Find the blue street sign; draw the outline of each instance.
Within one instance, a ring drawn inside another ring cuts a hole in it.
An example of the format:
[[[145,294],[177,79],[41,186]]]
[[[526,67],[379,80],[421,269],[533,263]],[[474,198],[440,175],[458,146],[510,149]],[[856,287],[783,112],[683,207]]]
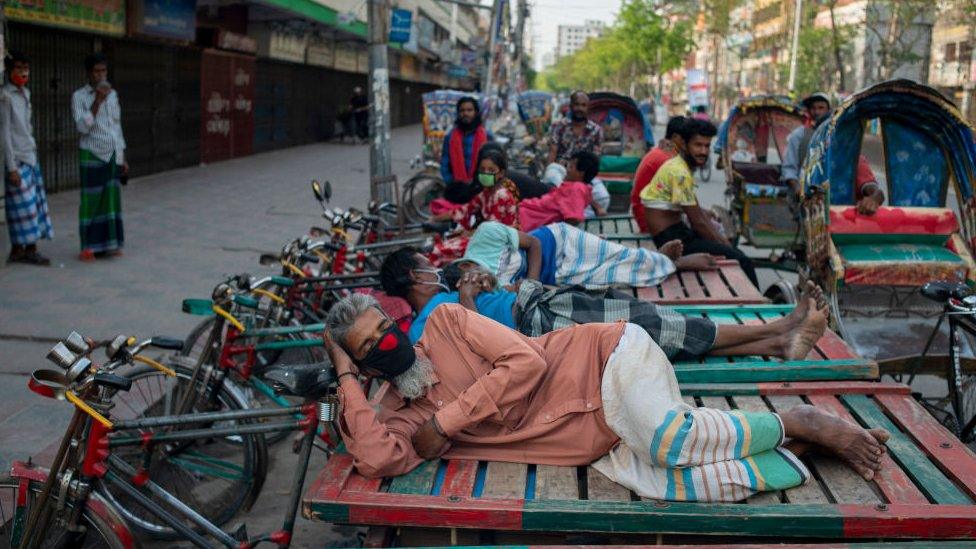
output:
[[[411,31],[412,11],[403,9],[393,9],[391,12],[391,22],[389,36],[389,42],[406,43],[410,41]]]

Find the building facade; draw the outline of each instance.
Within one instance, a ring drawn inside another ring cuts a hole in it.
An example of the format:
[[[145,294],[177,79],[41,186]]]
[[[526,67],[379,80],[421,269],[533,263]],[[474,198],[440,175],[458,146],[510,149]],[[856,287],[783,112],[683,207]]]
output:
[[[32,98],[40,160],[49,190],[63,190],[78,186],[77,135],[70,117],[70,95],[85,82],[83,59],[91,52],[102,51],[110,62],[110,80],[120,96],[128,156],[133,176],[329,139],[342,129],[340,122],[355,86],[367,87],[368,58],[366,46],[365,3],[353,0],[264,0],[235,3],[209,0],[69,0],[75,10],[60,10],[59,4],[9,0],[4,7],[8,23],[5,47],[23,51],[32,59]],[[467,7],[452,8],[434,0],[402,0],[397,7],[410,13],[410,41],[390,44],[389,63],[391,125],[396,126],[419,122],[421,93],[443,87],[471,89],[476,86],[483,40],[476,11]]]
[[[594,38],[601,35],[605,27],[605,23],[597,20],[586,20],[583,25],[559,25],[558,29],[556,53],[556,59],[571,55],[581,49],[590,38]]]

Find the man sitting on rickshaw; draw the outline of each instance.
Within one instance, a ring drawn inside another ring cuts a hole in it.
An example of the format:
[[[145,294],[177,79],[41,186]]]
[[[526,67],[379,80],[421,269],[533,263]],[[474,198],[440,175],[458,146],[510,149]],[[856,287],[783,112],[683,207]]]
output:
[[[669,360],[693,360],[705,355],[767,355],[792,360],[803,360],[826,329],[826,303],[818,287],[809,282],[806,294],[790,315],[769,324],[719,325],[706,318],[688,317],[614,289],[588,291],[579,286],[546,289],[539,281],[527,278],[510,287],[500,287],[495,276],[478,263],[463,259],[454,262],[444,269],[437,269],[418,250],[403,248],[386,257],[380,269],[380,281],[386,294],[406,299],[416,314],[408,333],[411,342],[416,343],[423,335],[426,322],[435,308],[444,303],[458,303],[532,338],[571,325],[598,322],[628,321],[640,325],[662,349]]]
[[[442,148],[440,173],[445,183],[444,199],[456,204],[465,204],[482,190],[480,185],[473,184],[477,171],[477,161],[481,147],[491,140],[491,136],[482,123],[478,102],[474,97],[466,96],[457,100],[457,116],[454,127],[445,136]]]
[[[650,182],[661,166],[676,154],[676,140],[681,139],[678,130],[687,119],[683,116],[675,116],[670,118],[667,124],[664,138],[659,141],[642,159],[635,173],[631,195],[631,213],[641,233],[650,233],[646,218],[646,214],[639,195]]]
[[[570,116],[557,121],[551,125],[549,135],[549,152],[547,163],[559,162],[565,165],[579,152],[589,152],[600,156],[603,140],[603,131],[600,125],[588,119],[589,96],[584,92],[579,90],[572,93],[570,97]]]
[[[708,161],[711,139],[717,134],[713,123],[689,118],[677,131],[681,139],[676,141],[678,154],[663,164],[647,186],[640,193],[641,202],[646,211],[646,221],[656,246],[662,246],[669,241],[677,239],[683,243],[685,254],[705,253],[737,260],[750,281],[758,287],[758,279],[752,262],[739,248],[733,247],[714,222],[712,216],[698,205],[696,194],[696,181],[691,169],[703,166]],[[685,223],[683,216],[687,218],[689,225]]]
[[[868,481],[879,471],[888,433],[881,429],[868,430],[805,404],[780,413],[694,408],[683,402],[672,365],[644,329],[633,323],[596,323],[569,327],[532,339],[457,304],[440,305],[430,314],[424,333],[415,346],[381,310],[373,297],[356,293],[334,304],[327,315],[325,342],[338,378],[341,407],[340,433],[359,473],[370,478],[406,474],[426,460],[438,458],[501,461],[564,466],[592,465],[612,480],[644,497],[688,501],[738,501],[760,490],[780,490],[806,483],[812,476],[797,456],[816,445],[838,455]],[[388,379],[392,386],[374,403],[369,402],[358,378],[360,374]]]
[[[809,146],[814,132],[818,126],[829,118],[831,107],[828,96],[820,91],[803,99],[802,104],[806,112],[806,122],[792,131],[787,138],[787,145],[781,169],[781,180],[787,183],[797,194],[802,193],[799,184],[801,170],[809,151]],[[859,155],[855,178],[855,199],[857,212],[864,215],[873,215],[885,200],[885,196],[872,171],[869,162],[863,155]]]

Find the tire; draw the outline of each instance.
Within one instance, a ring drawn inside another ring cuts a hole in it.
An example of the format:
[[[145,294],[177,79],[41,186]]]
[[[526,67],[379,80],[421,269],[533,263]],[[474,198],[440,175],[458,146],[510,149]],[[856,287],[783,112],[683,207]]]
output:
[[[773,284],[764,292],[764,296],[771,300],[775,304],[796,304],[798,301],[798,291],[795,285],[788,281],[784,280],[780,280]]]
[[[427,221],[431,218],[430,204],[433,199],[443,196],[445,184],[439,177],[423,172],[408,180],[404,186],[402,203],[405,208],[405,214],[409,222],[418,223]]]
[[[132,536],[122,518],[117,514],[116,510],[99,497],[98,493],[92,493],[90,497],[91,504],[82,512],[81,521],[86,528],[85,532],[80,534],[69,532],[58,526],[56,511],[47,527],[45,537],[39,546],[42,549],[64,548],[95,549],[124,549],[132,546]],[[12,516],[21,479],[5,476],[0,479],[0,549],[9,549],[15,546],[11,537],[14,531]],[[43,481],[29,480],[26,506],[20,509],[24,517],[29,516],[33,503],[43,488]],[[55,506],[58,502],[58,495],[55,489],[49,497],[48,504]],[[72,509],[69,504],[65,510],[65,514]]]
[[[227,522],[240,510],[251,505],[259,493],[266,476],[268,464],[267,446],[263,435],[254,434],[198,439],[188,443],[159,444],[152,456],[149,478],[213,523],[219,526]],[[133,381],[129,391],[112,395],[114,418],[130,419],[174,414],[183,391],[188,387],[193,372],[190,368],[170,363],[178,375],[175,379],[149,366],[137,366],[122,374]],[[158,539],[176,539],[178,534],[153,515],[107,484],[102,484],[99,489],[103,497],[115,506],[128,523],[141,532]],[[237,385],[225,379],[217,395],[208,402],[198,399],[189,413],[203,411],[227,411],[247,409],[249,405]],[[138,447],[118,447],[113,452],[138,470],[142,465],[142,449]],[[192,429],[235,425],[231,420],[217,424],[191,424],[183,428]],[[240,420],[237,424],[249,423],[253,420]]]

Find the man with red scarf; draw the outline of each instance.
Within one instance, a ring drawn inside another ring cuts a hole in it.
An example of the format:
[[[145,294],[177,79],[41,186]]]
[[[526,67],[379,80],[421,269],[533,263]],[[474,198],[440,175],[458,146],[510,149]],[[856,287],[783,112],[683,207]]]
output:
[[[446,185],[444,196],[448,201],[458,204],[465,204],[482,189],[479,185],[472,185],[477,170],[476,161],[480,148],[492,138],[483,125],[477,100],[469,95],[459,99],[457,103],[457,116],[454,128],[447,133],[442,146],[441,175]]]

